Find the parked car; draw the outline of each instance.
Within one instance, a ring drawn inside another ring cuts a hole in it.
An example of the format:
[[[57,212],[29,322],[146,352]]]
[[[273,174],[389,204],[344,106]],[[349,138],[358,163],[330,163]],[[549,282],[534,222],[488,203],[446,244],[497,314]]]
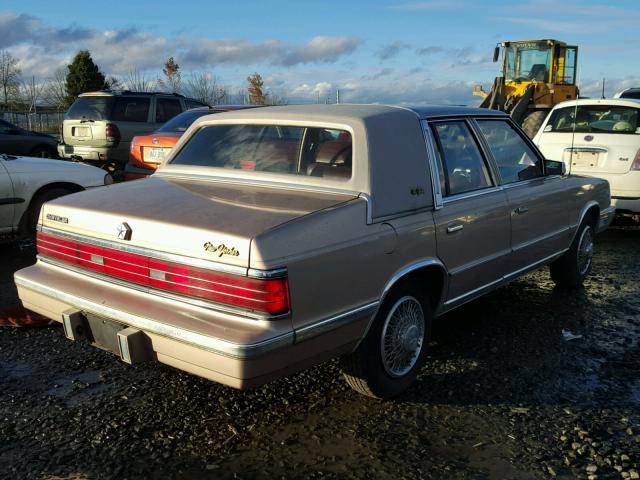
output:
[[[129,160],[125,167],[125,180],[132,180],[146,177],[154,172],[189,126],[198,118],[205,115],[222,112],[257,107],[257,105],[218,105],[214,107],[199,107],[188,110],[174,117],[154,132],[148,135],[135,136],[132,140],[130,149]]]
[[[17,233],[24,234],[35,234],[35,229],[41,207],[45,202],[64,195],[112,183],[112,177],[103,170],[87,165],[73,162],[36,158],[9,156],[0,153],[0,233],[4,235]]]
[[[589,176],[604,178],[610,183],[612,202],[620,215],[630,214],[636,216],[640,213],[640,102],[632,99],[583,99],[575,101],[565,102],[554,107],[533,140],[547,158],[563,161],[572,173]]]
[[[615,98],[640,99],[640,88],[628,88],[614,95],[614,99]]]
[[[50,158],[57,158],[57,139],[53,136],[24,129],[4,120],[0,120],[0,154]]]
[[[131,141],[134,136],[154,131],[174,116],[190,108],[205,106],[202,102],[175,94],[125,91],[121,93],[105,91],[81,94],[65,114],[62,131],[62,142],[58,147],[58,152],[61,158],[76,159],[116,171],[122,170],[128,161]]]
[[[457,107],[408,108],[374,105],[297,105],[217,114],[196,119],[154,175],[144,181],[126,183],[46,203],[38,235],[39,262],[14,274],[24,307],[63,323],[68,339],[87,341],[118,354],[126,363],[155,360],[236,388],[247,388],[341,355],[347,383],[363,394],[386,398],[399,394],[413,382],[425,359],[432,319],[544,265],[550,265],[553,280],[560,286],[579,286],[592,267],[594,235],[608,226],[613,212],[606,180],[562,175],[562,163],[547,162],[519,127],[503,112]]]

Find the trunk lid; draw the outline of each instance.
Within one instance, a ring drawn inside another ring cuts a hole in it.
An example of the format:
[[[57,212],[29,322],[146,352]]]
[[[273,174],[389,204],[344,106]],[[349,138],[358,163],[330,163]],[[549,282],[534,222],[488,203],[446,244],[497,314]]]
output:
[[[357,198],[352,194],[330,193],[287,190],[280,188],[264,187],[167,177],[153,178],[115,185],[60,198],[46,204],[42,211],[43,226],[84,236],[142,248],[248,268],[250,264],[249,252],[252,237],[294,219]],[[131,230],[129,241],[118,237],[124,224]]]
[[[551,160],[563,161],[570,172],[592,175],[600,173],[615,173],[620,174],[628,172],[640,147],[640,135],[634,134],[604,133],[576,133],[574,137],[570,132],[565,133],[545,132],[540,136],[539,147],[545,157]]]

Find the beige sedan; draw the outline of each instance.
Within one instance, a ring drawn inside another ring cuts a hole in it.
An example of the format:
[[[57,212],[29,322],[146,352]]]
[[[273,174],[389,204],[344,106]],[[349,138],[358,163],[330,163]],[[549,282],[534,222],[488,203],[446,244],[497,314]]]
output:
[[[591,269],[594,235],[608,226],[612,213],[607,181],[565,175],[561,164],[547,161],[508,116],[498,112],[457,107],[406,108],[387,106],[327,105],[275,107],[218,114],[200,118],[188,130],[153,177],[46,203],[40,218],[37,263],[14,275],[24,307],[63,323],[67,337],[112,351],[129,363],[153,360],[238,388],[248,388],[338,356],[349,384],[361,393],[384,398],[399,394],[413,382],[423,363],[433,318],[476,298],[532,270],[550,265],[553,281],[568,288],[579,285]]]

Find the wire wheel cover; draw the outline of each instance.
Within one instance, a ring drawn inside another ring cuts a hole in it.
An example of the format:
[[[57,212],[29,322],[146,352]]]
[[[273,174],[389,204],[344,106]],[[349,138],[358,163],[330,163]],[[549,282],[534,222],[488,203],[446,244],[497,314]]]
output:
[[[390,310],[385,320],[381,337],[381,352],[382,362],[385,370],[391,377],[400,377],[408,373],[415,365],[420,355],[423,346],[425,329],[425,320],[423,310],[419,301],[409,295],[399,299]]]

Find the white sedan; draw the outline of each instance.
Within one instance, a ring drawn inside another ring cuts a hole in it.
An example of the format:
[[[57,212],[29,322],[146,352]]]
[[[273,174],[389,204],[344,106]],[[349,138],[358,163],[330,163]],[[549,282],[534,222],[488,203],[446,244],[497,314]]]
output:
[[[616,207],[617,214],[640,215],[640,101],[629,99],[581,99],[561,103],[554,107],[533,139],[548,160],[564,161],[568,172],[576,174],[604,178],[610,182],[612,205]]]
[[[61,196],[91,188],[106,185],[113,182],[111,176],[103,170],[86,164],[58,160],[0,155],[0,234],[10,234],[14,233],[29,234],[34,232],[41,206],[45,202]]]

